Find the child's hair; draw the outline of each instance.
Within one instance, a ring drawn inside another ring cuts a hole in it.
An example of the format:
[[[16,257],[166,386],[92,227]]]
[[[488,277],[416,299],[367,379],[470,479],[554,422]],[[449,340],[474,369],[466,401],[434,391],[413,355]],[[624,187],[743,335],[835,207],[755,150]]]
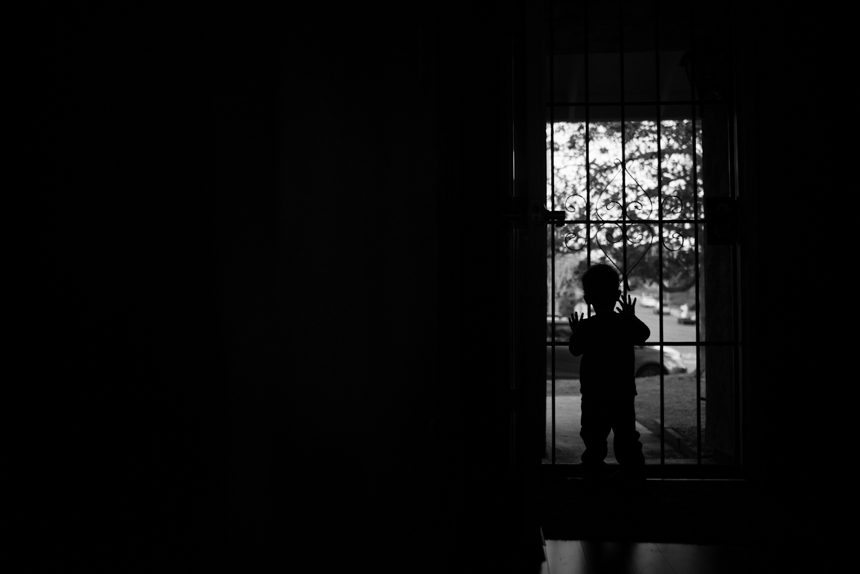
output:
[[[618,289],[620,282],[620,277],[618,273],[612,266],[605,264],[594,264],[588,268],[582,277],[581,281],[585,295],[591,297],[613,297]]]

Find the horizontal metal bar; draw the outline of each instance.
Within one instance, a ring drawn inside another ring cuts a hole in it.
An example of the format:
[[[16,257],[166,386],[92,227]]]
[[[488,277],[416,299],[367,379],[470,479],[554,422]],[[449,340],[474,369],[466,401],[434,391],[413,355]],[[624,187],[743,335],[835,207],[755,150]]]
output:
[[[695,347],[728,347],[741,346],[741,342],[711,341],[685,342],[662,341],[664,342],[646,342],[645,346],[672,346]],[[546,341],[546,347],[567,346],[568,342],[562,340]]]
[[[751,484],[743,476],[742,467],[736,463],[726,464],[659,464],[646,462],[644,469],[645,476],[652,481],[658,481],[662,483],[677,482],[698,483],[704,485],[710,484],[733,485]],[[581,465],[576,463],[562,464],[545,464],[541,465],[541,476],[550,479],[561,479],[580,478],[582,472]],[[621,467],[616,463],[607,463],[607,467],[614,470]]]
[[[593,225],[606,224],[619,224],[631,225],[648,223],[655,224],[676,224],[680,223],[699,224],[699,225],[707,223],[707,219],[702,218],[696,219],[640,219],[634,220],[630,219],[624,220],[613,219],[599,220],[588,220],[574,219],[566,220],[553,224],[557,227],[569,224],[578,224],[582,225],[589,224]]]
[[[728,105],[727,101],[719,100],[706,100],[699,102],[692,100],[668,100],[666,101],[631,101],[597,102],[582,102],[578,103],[574,102],[558,102],[546,103],[547,107],[595,107],[648,106],[664,106],[668,105],[687,106],[691,106],[695,104],[716,105]]]

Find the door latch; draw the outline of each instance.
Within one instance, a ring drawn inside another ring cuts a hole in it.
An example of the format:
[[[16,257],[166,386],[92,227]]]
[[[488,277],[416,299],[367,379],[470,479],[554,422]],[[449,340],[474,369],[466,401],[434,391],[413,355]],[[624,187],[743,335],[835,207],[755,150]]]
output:
[[[503,218],[513,221],[515,226],[520,227],[524,225],[528,216],[530,223],[537,224],[553,223],[556,227],[564,224],[566,212],[562,211],[548,211],[541,201],[535,201],[528,204],[523,198],[515,197],[507,199],[506,207],[503,212]]]
[[[564,225],[566,215],[566,211],[549,211],[544,208],[544,213],[545,221],[553,223],[557,227]]]

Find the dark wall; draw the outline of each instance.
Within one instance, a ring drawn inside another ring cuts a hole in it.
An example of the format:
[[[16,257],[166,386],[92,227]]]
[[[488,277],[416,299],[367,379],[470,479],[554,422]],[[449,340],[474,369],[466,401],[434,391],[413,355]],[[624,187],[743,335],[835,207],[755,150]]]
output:
[[[70,78],[65,94],[63,143],[77,152],[68,162],[71,199],[83,241],[64,247],[68,302],[63,305],[69,369],[87,381],[77,419],[87,423],[70,460],[81,485],[75,511],[94,521],[94,538],[106,541],[100,559],[135,565],[237,570],[311,564],[399,569],[407,555],[419,561],[410,571],[474,567],[474,559],[514,565],[519,547],[507,471],[506,240],[499,213],[510,184],[509,27],[506,10],[493,6],[447,7],[418,5],[393,9],[233,11],[147,15],[118,14],[77,28],[62,63]],[[488,554],[473,551],[484,542],[494,545]],[[81,542],[85,555],[99,549]]]
[[[751,477],[762,477],[768,535],[784,541],[803,529],[815,537],[834,526],[819,499],[833,495],[838,489],[823,487],[830,472],[838,472],[843,462],[836,442],[825,437],[842,426],[831,391],[844,377],[846,355],[841,337],[843,313],[817,311],[816,306],[839,295],[846,262],[839,247],[840,226],[830,217],[845,200],[838,169],[833,169],[832,153],[847,141],[828,127],[836,119],[819,114],[840,82],[844,54],[833,40],[834,26],[809,7],[791,13],[739,5],[736,9],[739,159],[740,175],[742,313],[745,323],[743,347],[745,431],[749,440],[746,461]]]

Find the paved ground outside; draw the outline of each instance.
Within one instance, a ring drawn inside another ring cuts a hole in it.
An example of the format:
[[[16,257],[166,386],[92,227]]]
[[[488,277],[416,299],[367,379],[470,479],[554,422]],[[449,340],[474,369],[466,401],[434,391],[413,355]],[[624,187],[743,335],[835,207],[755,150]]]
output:
[[[580,458],[585,446],[580,436],[581,426],[581,394],[556,396],[555,401],[556,412],[555,425],[555,464],[577,464],[581,462]],[[636,427],[641,436],[646,464],[659,464],[661,455],[661,438],[637,422]],[[552,405],[551,398],[547,396],[546,405],[547,430],[546,434],[547,456],[543,462],[548,463],[552,462],[550,450],[552,443]],[[681,464],[687,458],[667,444],[665,450],[665,458]],[[608,440],[608,450],[607,463],[616,463],[613,445],[613,434],[611,431]]]

